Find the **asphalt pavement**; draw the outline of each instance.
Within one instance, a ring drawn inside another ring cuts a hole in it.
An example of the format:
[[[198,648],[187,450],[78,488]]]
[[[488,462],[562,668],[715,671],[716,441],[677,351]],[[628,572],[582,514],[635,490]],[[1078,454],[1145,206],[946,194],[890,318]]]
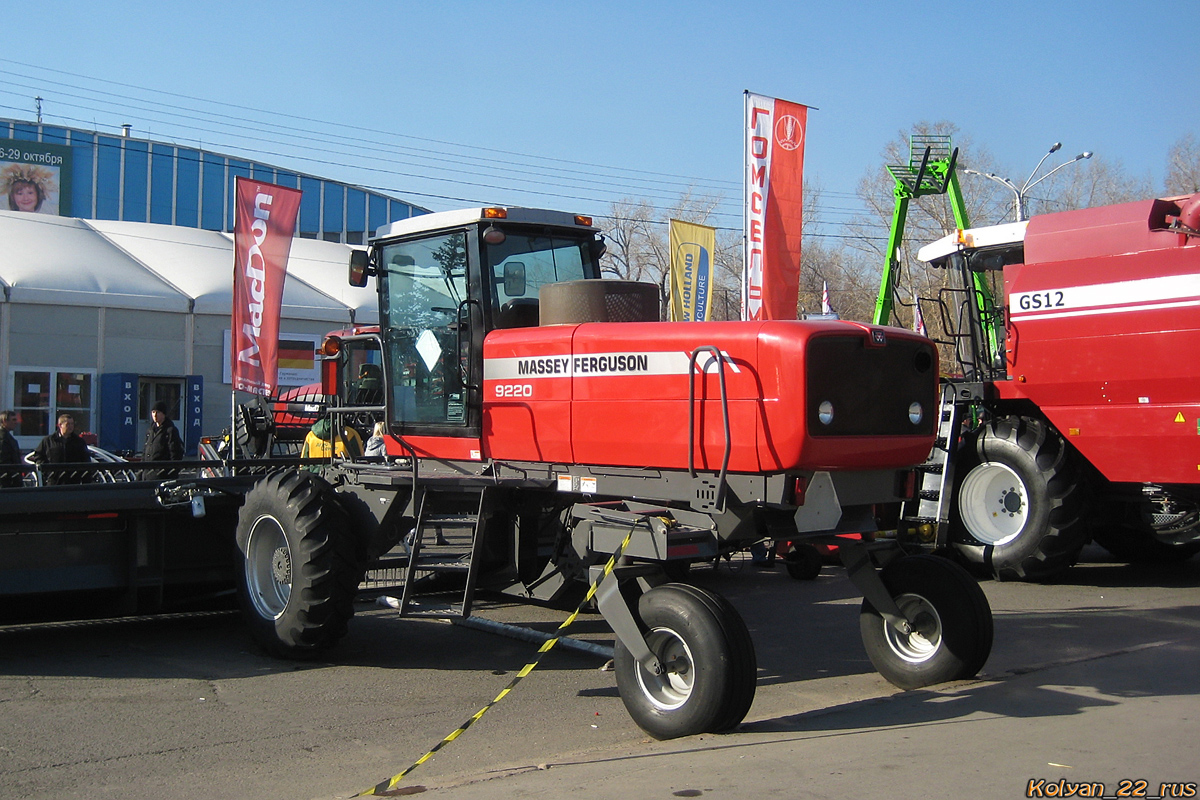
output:
[[[858,639],[858,598],[839,567],[826,567],[816,582],[793,581],[781,570],[696,569],[692,579],[727,595],[746,619],[758,652],[759,688],[746,722],[735,732],[657,742],[638,730],[626,713],[601,656],[556,651],[476,724],[397,785],[398,792],[455,798],[670,797],[1055,797],[1100,783],[1106,796],[1155,797],[1163,791],[1196,797],[1197,650],[1200,645],[1200,558],[1175,568],[1111,564],[1099,548],[1089,548],[1083,563],[1056,585],[983,582],[995,619],[995,646],[978,680],[902,693],[874,673]],[[401,771],[493,698],[533,656],[537,645],[446,624],[397,618],[394,612],[364,603],[346,639],[328,661],[292,665],[259,654],[233,614],[0,632],[0,798],[347,798]],[[563,611],[485,601],[480,615],[549,632],[564,618]],[[604,620],[585,614],[573,629],[580,639],[612,645]]]

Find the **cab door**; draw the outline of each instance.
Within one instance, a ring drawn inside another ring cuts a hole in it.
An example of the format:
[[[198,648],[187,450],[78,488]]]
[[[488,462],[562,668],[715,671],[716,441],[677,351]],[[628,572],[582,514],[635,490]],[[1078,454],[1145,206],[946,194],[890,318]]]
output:
[[[381,326],[387,377],[389,417],[392,429],[423,456],[461,460],[480,460],[481,419],[479,388],[481,373],[482,313],[479,301],[478,260],[470,255],[479,247],[473,230],[457,229],[381,244],[378,253],[381,299]]]

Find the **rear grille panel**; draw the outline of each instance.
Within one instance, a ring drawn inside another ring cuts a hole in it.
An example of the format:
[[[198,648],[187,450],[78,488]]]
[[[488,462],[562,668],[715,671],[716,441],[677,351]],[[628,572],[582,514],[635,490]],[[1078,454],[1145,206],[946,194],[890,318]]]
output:
[[[823,336],[810,341],[806,358],[806,421],[809,432],[813,437],[844,436],[929,435],[934,431],[937,409],[936,353],[931,342],[905,338],[889,338],[884,346],[869,346],[863,336]],[[921,405],[922,418],[916,425],[909,419],[910,407],[915,402]],[[827,402],[832,408],[832,419],[825,423],[821,418],[821,405]]]

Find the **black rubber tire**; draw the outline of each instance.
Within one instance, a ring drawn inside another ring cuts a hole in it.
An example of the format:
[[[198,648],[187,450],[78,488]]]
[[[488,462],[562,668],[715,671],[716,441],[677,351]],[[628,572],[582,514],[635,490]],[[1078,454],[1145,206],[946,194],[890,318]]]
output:
[[[917,611],[916,632],[906,635],[892,628],[871,603],[864,599],[860,615],[860,633],[868,656],[879,673],[893,685],[908,690],[973,677],[983,666],[991,652],[993,636],[992,614],[986,597],[976,581],[960,566],[945,558],[925,554],[899,558],[885,567],[880,577],[889,594],[905,612]]]
[[[785,555],[785,568],[792,579],[809,581],[814,580],[819,576],[823,565],[822,555],[814,546],[805,543],[793,544],[793,549]]]
[[[257,483],[247,494],[238,519],[236,542],[243,561],[238,573],[238,592],[242,610],[253,638],[266,652],[281,658],[308,659],[331,647],[345,635],[363,570],[349,527],[349,519],[328,483],[311,472],[293,470],[273,473]]]
[[[1085,488],[1077,455],[1046,422],[1033,418],[1009,416],[993,420],[967,440],[956,473],[956,491],[951,513],[951,540],[956,550],[970,564],[979,565],[999,580],[1047,581],[1074,565],[1089,536],[1083,515]]]
[[[649,590],[638,599],[638,611],[647,640],[655,654],[664,662],[677,654],[689,659],[685,677],[654,676],[644,670],[618,638],[615,647],[615,668],[618,688],[628,713],[641,728],[656,739],[670,739],[689,735],[730,730],[741,722],[750,709],[756,689],[757,665],[749,632],[737,611],[721,596],[687,584],[665,584]]]

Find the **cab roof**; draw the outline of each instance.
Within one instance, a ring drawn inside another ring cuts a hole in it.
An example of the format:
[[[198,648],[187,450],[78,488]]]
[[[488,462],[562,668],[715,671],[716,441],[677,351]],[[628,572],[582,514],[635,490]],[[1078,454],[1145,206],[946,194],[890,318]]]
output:
[[[958,251],[1021,243],[1024,241],[1028,222],[1023,221],[997,225],[959,230],[918,249],[917,257],[921,262],[932,263]]]
[[[385,224],[376,230],[373,240],[458,227],[489,220],[565,227],[588,231],[599,230],[593,225],[580,224],[576,215],[566,212],[551,210],[514,207],[478,207],[425,214]],[[496,210],[504,212],[503,218],[489,213]]]

